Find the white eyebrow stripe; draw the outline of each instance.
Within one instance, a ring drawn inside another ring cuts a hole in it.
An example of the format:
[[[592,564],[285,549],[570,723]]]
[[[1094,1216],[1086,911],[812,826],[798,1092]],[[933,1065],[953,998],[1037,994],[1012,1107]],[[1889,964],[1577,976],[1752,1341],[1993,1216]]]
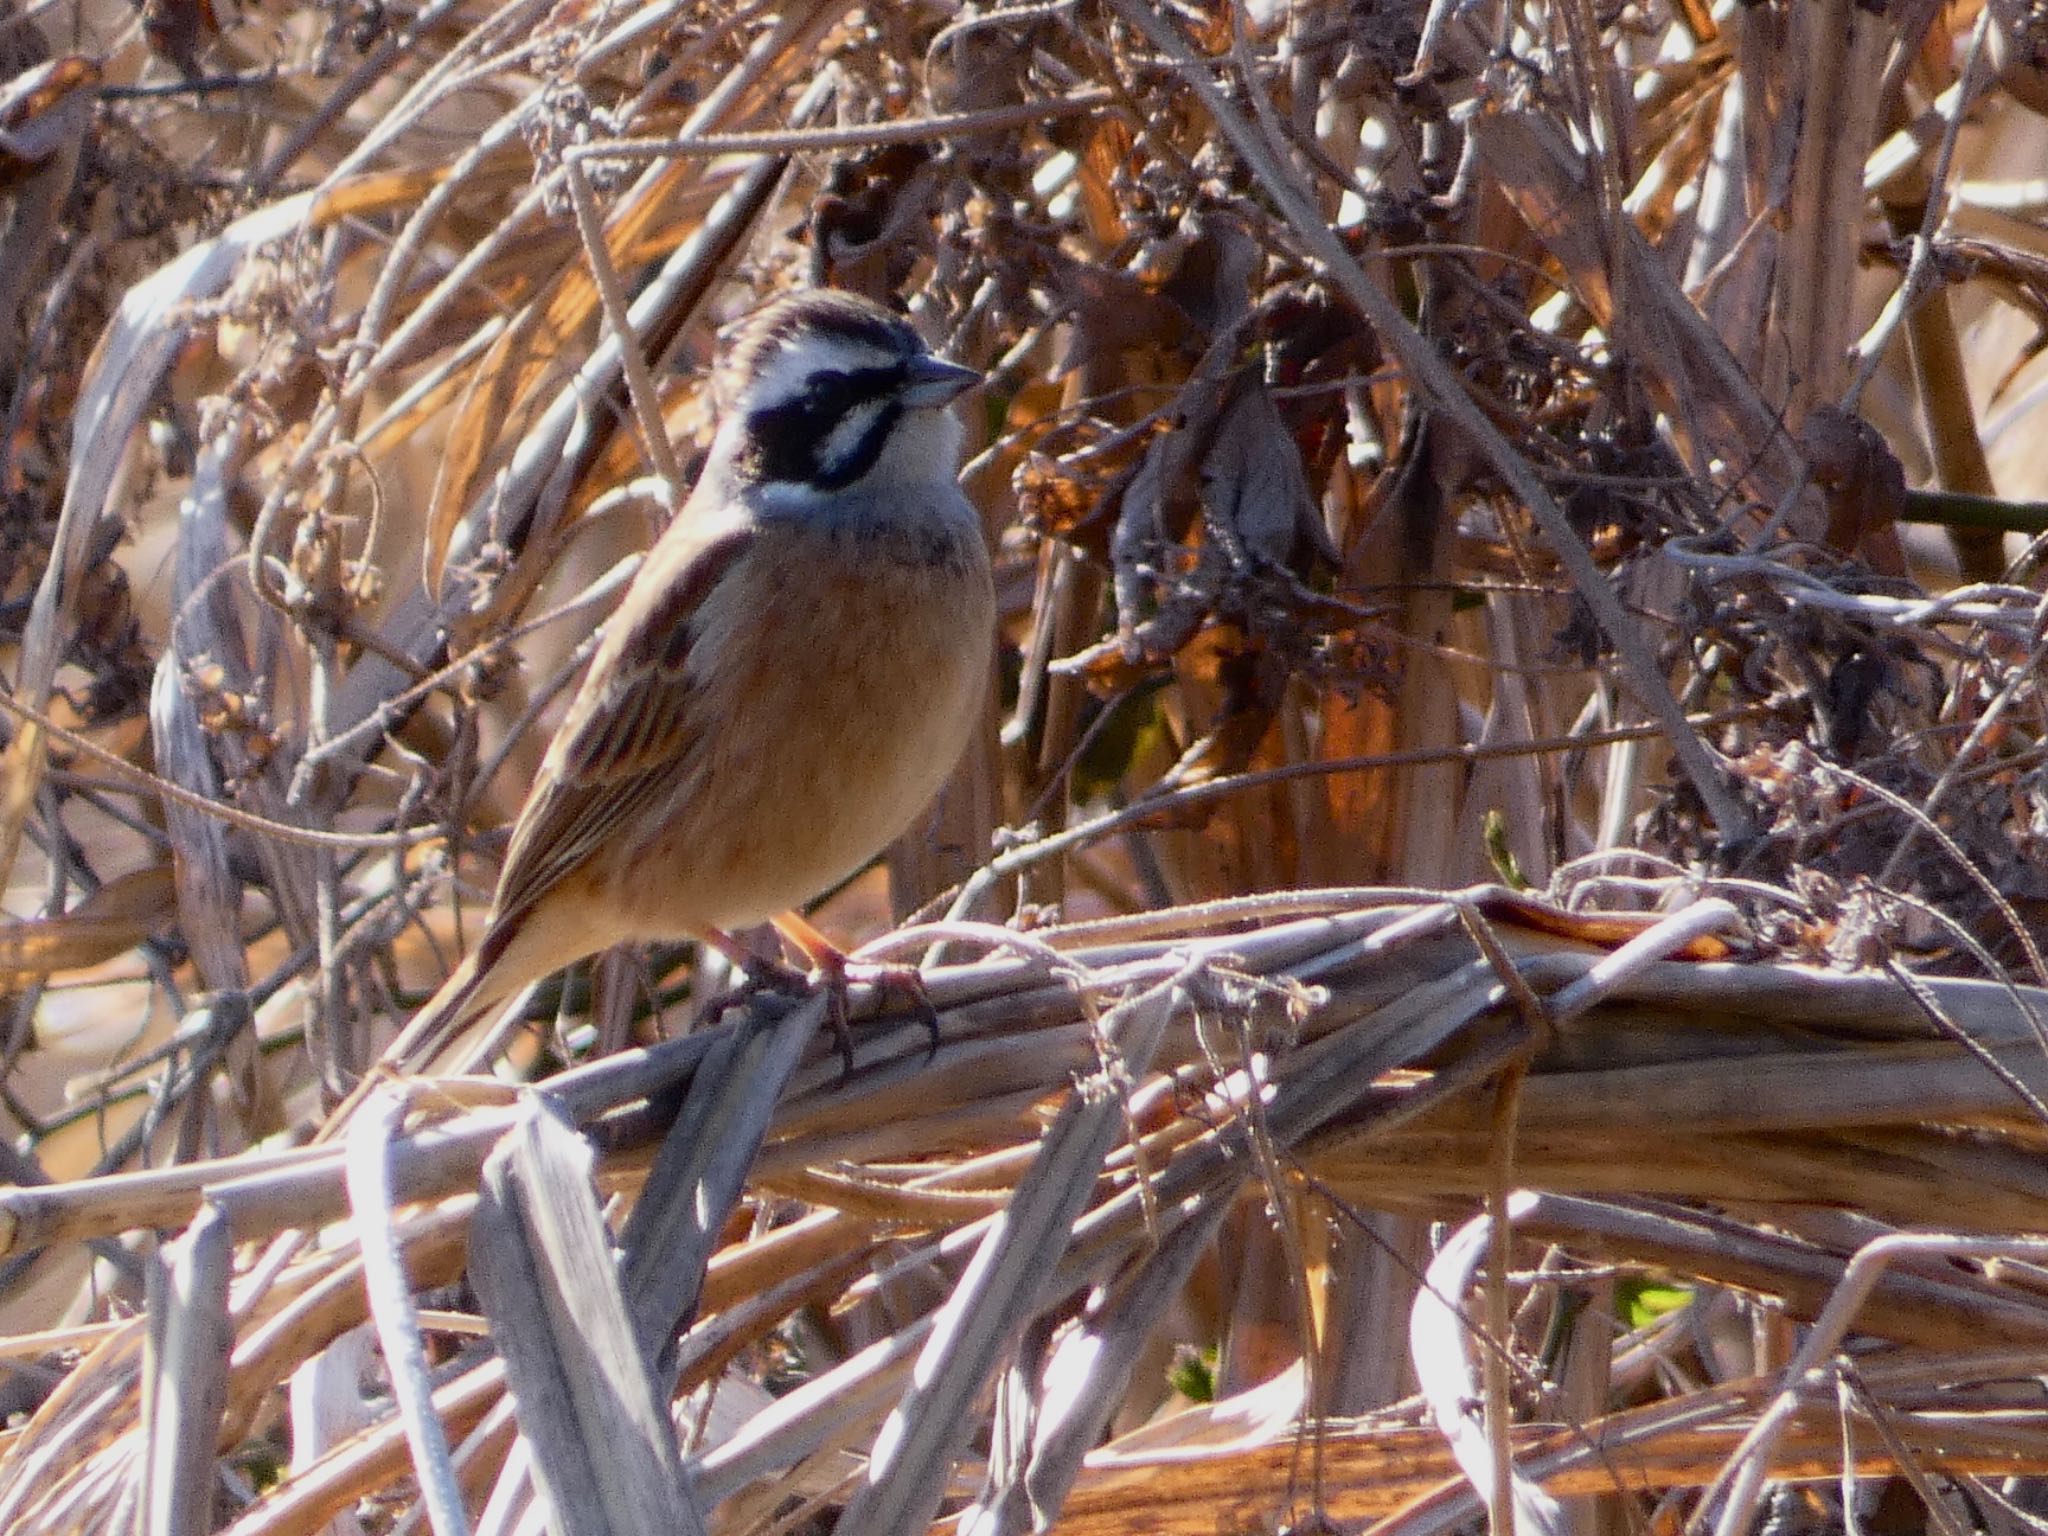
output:
[[[870,399],[859,402],[846,411],[818,447],[817,468],[828,477],[839,472],[852,454],[856,452],[890,402],[880,399]]]
[[[895,367],[903,360],[897,354],[839,337],[812,335],[781,346],[759,360],[754,377],[744,392],[743,408],[750,411],[778,406],[802,395],[813,375],[823,372],[851,373],[866,369]]]

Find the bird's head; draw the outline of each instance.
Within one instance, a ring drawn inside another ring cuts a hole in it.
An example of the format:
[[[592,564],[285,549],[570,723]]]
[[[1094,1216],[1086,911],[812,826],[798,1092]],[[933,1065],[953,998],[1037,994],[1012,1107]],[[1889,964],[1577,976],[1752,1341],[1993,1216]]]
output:
[[[837,494],[859,486],[952,480],[957,471],[961,430],[946,407],[981,378],[975,371],[936,358],[907,321],[856,295],[816,289],[780,299],[745,319],[719,368],[715,384],[721,416],[717,449],[742,481],[795,493]]]

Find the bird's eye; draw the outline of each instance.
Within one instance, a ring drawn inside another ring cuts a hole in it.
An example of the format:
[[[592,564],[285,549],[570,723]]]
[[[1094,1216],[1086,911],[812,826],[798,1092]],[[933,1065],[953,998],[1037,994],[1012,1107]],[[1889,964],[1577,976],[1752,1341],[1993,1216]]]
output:
[[[808,382],[805,401],[808,412],[815,418],[830,420],[842,414],[851,402],[854,386],[850,376],[841,372],[821,372],[811,376]]]

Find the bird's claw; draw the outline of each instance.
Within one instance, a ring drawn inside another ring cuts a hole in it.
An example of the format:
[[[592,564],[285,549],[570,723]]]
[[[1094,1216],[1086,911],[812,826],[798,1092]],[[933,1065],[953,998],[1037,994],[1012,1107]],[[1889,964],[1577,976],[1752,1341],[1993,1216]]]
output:
[[[920,971],[912,966],[861,963],[836,955],[821,958],[808,975],[776,960],[749,956],[742,964],[744,978],[719,998],[712,1011],[713,1018],[764,995],[803,996],[820,987],[827,993],[828,1019],[843,1065],[842,1081],[851,1077],[855,1067],[850,992],[856,983],[874,988],[878,1013],[887,1011],[892,993],[918,1015],[929,1037],[928,1060],[935,1056],[942,1039],[940,1020]]]
[[[921,971],[913,966],[876,965],[869,968],[865,978],[875,989],[885,1010],[890,993],[894,993],[917,1015],[929,1038],[927,1062],[935,1057],[942,1041],[940,1019]]]
[[[811,978],[827,990],[830,999],[829,1015],[843,1063],[843,1078],[850,1078],[854,1069],[849,994],[856,981],[872,987],[876,995],[877,1012],[885,1012],[892,992],[920,1016],[930,1039],[930,1056],[935,1056],[941,1040],[940,1021],[920,971],[911,966],[860,963],[839,956],[822,958]]]

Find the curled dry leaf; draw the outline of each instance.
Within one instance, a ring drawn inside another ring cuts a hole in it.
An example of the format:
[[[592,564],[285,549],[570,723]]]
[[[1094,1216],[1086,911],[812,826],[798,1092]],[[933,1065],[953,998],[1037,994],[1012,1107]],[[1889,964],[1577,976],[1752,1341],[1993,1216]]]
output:
[[[1258,565],[1304,569],[1313,555],[1334,563],[1339,557],[1323,525],[1303,469],[1301,455],[1257,369],[1245,367],[1234,376],[1208,439],[1210,445],[1201,462],[1202,504],[1211,530],[1231,551],[1234,565],[1243,573]]]
[[[1210,618],[1222,615],[1243,631],[1235,644],[1253,649],[1308,614],[1325,617],[1329,606],[1294,577],[1320,559],[1334,563],[1337,558],[1309,487],[1298,449],[1256,367],[1247,365],[1220,377],[1201,373],[1180,393],[1174,425],[1151,440],[1135,473],[1120,489],[1111,552],[1119,619],[1117,636],[1055,665],[1061,672],[1085,676],[1097,689],[1118,690],[1182,650]],[[1364,611],[1338,605],[1340,620],[1356,621]]]
[[[143,33],[152,50],[175,65],[188,80],[201,78],[202,72],[199,56],[202,46],[217,36],[221,30],[219,19],[210,0],[145,0],[142,10]]]
[[[923,144],[891,145],[860,158],[847,157],[835,160],[810,211],[807,233],[811,249],[811,281],[816,285],[850,289],[884,302],[902,287],[923,255],[922,242],[912,237],[913,226],[928,224],[931,204],[939,185],[931,148]]]
[[[2000,86],[2016,100],[2036,113],[2048,114],[2048,9],[2036,0],[1986,0],[1991,22],[1989,53]]]
[[[1839,554],[1874,553],[1882,541],[1888,554],[1896,551],[1895,525],[1906,509],[1905,469],[1881,436],[1865,419],[1826,403],[1808,413],[1801,439],[1814,482],[1823,494],[1827,519],[1825,543]],[[1902,567],[1887,574],[1905,575]]]

